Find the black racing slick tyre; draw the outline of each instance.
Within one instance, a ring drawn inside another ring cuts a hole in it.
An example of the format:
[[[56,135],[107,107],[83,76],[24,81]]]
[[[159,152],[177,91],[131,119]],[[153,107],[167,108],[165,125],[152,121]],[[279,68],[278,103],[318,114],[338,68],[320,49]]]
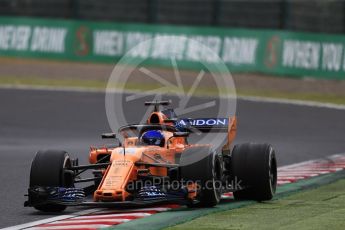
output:
[[[198,183],[200,186],[200,191],[198,195],[198,202],[196,205],[192,204],[187,206],[192,207],[212,207],[216,205],[220,202],[222,190],[222,171],[223,173],[221,158],[219,155],[211,151],[209,147],[202,146],[200,147],[193,147],[186,150],[181,154],[180,163],[180,172],[181,178],[185,181],[190,181]]]
[[[270,200],[275,193],[277,182],[277,165],[275,152],[271,145],[267,144],[261,144],[247,143],[235,146],[232,152],[231,159],[231,164],[233,179],[237,185],[238,183],[240,188],[234,192],[234,199],[245,199],[261,201]]]
[[[45,151],[38,151],[35,156],[32,163],[31,167],[30,178],[30,187],[40,186],[45,187],[74,187],[74,181],[73,177],[71,173],[66,173],[64,169],[71,166],[71,161],[69,155],[65,151],[55,150],[47,150]],[[56,204],[50,204],[48,203],[46,204],[33,205],[35,209],[46,212],[60,212],[66,209],[66,205]]]

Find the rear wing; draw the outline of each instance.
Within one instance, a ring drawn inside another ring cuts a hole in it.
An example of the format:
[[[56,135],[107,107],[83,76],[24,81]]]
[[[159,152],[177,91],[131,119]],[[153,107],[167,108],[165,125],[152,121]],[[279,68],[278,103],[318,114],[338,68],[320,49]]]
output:
[[[227,118],[194,118],[196,119],[190,118],[185,118],[183,119],[177,120],[175,124],[176,128],[182,131],[188,131],[193,132],[193,130],[197,130],[201,132],[227,132],[229,124],[229,119]]]
[[[182,131],[193,132],[198,132],[198,131],[203,133],[214,132],[223,132],[228,134],[227,139],[227,144],[223,147],[225,148],[229,148],[229,147],[233,141],[236,135],[237,125],[237,121],[235,115],[234,117],[224,118],[185,118],[179,119],[175,121],[175,126],[178,130]]]

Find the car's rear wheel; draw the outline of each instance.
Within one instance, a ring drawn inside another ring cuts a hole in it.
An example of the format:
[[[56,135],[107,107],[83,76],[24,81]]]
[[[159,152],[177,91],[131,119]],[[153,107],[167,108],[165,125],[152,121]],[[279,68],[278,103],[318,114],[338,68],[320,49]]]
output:
[[[272,199],[276,189],[277,181],[277,165],[275,152],[271,145],[267,144],[259,144],[248,143],[244,144],[236,145],[233,150],[231,158],[232,178],[241,188],[234,188],[239,190],[234,192],[234,199],[248,199],[260,201],[268,200]]]
[[[71,166],[71,161],[69,156],[66,151],[54,150],[48,150],[44,151],[38,151],[35,156],[32,163],[31,167],[30,178],[30,188],[37,186],[46,187],[74,187],[74,179],[72,173],[67,173],[64,169]],[[35,209],[46,212],[60,212],[66,209],[66,205],[56,204],[47,203],[43,204],[34,205]]]
[[[210,151],[210,147],[194,147],[187,150],[181,154],[180,165],[181,165],[180,169],[181,177],[186,181],[191,181],[196,182],[200,185],[200,189],[197,200],[200,202],[195,205],[191,203],[190,207],[212,207],[216,205],[220,202],[222,190],[222,172],[223,172],[221,159],[219,155],[214,152]],[[195,162],[190,161],[191,156],[196,155],[194,154],[204,155],[202,159],[200,159]]]

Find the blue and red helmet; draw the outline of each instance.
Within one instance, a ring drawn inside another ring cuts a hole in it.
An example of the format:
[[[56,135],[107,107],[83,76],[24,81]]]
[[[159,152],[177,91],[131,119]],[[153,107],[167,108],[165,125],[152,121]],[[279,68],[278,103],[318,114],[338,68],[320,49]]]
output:
[[[140,139],[141,142],[146,144],[149,145],[154,145],[163,147],[164,145],[164,136],[160,130],[151,130],[143,133]]]

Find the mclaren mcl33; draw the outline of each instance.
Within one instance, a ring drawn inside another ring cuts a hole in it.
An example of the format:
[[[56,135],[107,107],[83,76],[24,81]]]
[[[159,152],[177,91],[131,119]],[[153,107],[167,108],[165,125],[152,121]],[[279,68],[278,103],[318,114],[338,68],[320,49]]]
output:
[[[45,212],[56,212],[63,211],[67,206],[76,205],[111,207],[135,207],[166,203],[175,203],[192,207],[211,207],[216,205],[220,202],[222,193],[233,192],[234,199],[245,199],[261,201],[272,199],[276,189],[277,179],[277,164],[274,150],[271,145],[251,143],[232,145],[236,132],[236,117],[220,118],[178,118],[173,109],[167,107],[171,101],[154,101],[144,103],[148,106],[154,107],[145,124],[136,124],[119,127],[118,134],[122,138],[117,138],[115,133],[108,133],[102,134],[102,138],[113,139],[113,144],[90,148],[89,159],[90,165],[78,165],[78,159],[72,159],[66,151],[60,150],[46,150],[37,152],[32,162],[30,176],[30,183],[27,196],[28,200],[23,204]],[[223,132],[227,135],[223,145],[217,149],[211,144],[193,144],[188,142],[188,136],[195,132],[203,133],[214,132]],[[86,178],[80,177],[86,170],[92,170],[93,176]]]

